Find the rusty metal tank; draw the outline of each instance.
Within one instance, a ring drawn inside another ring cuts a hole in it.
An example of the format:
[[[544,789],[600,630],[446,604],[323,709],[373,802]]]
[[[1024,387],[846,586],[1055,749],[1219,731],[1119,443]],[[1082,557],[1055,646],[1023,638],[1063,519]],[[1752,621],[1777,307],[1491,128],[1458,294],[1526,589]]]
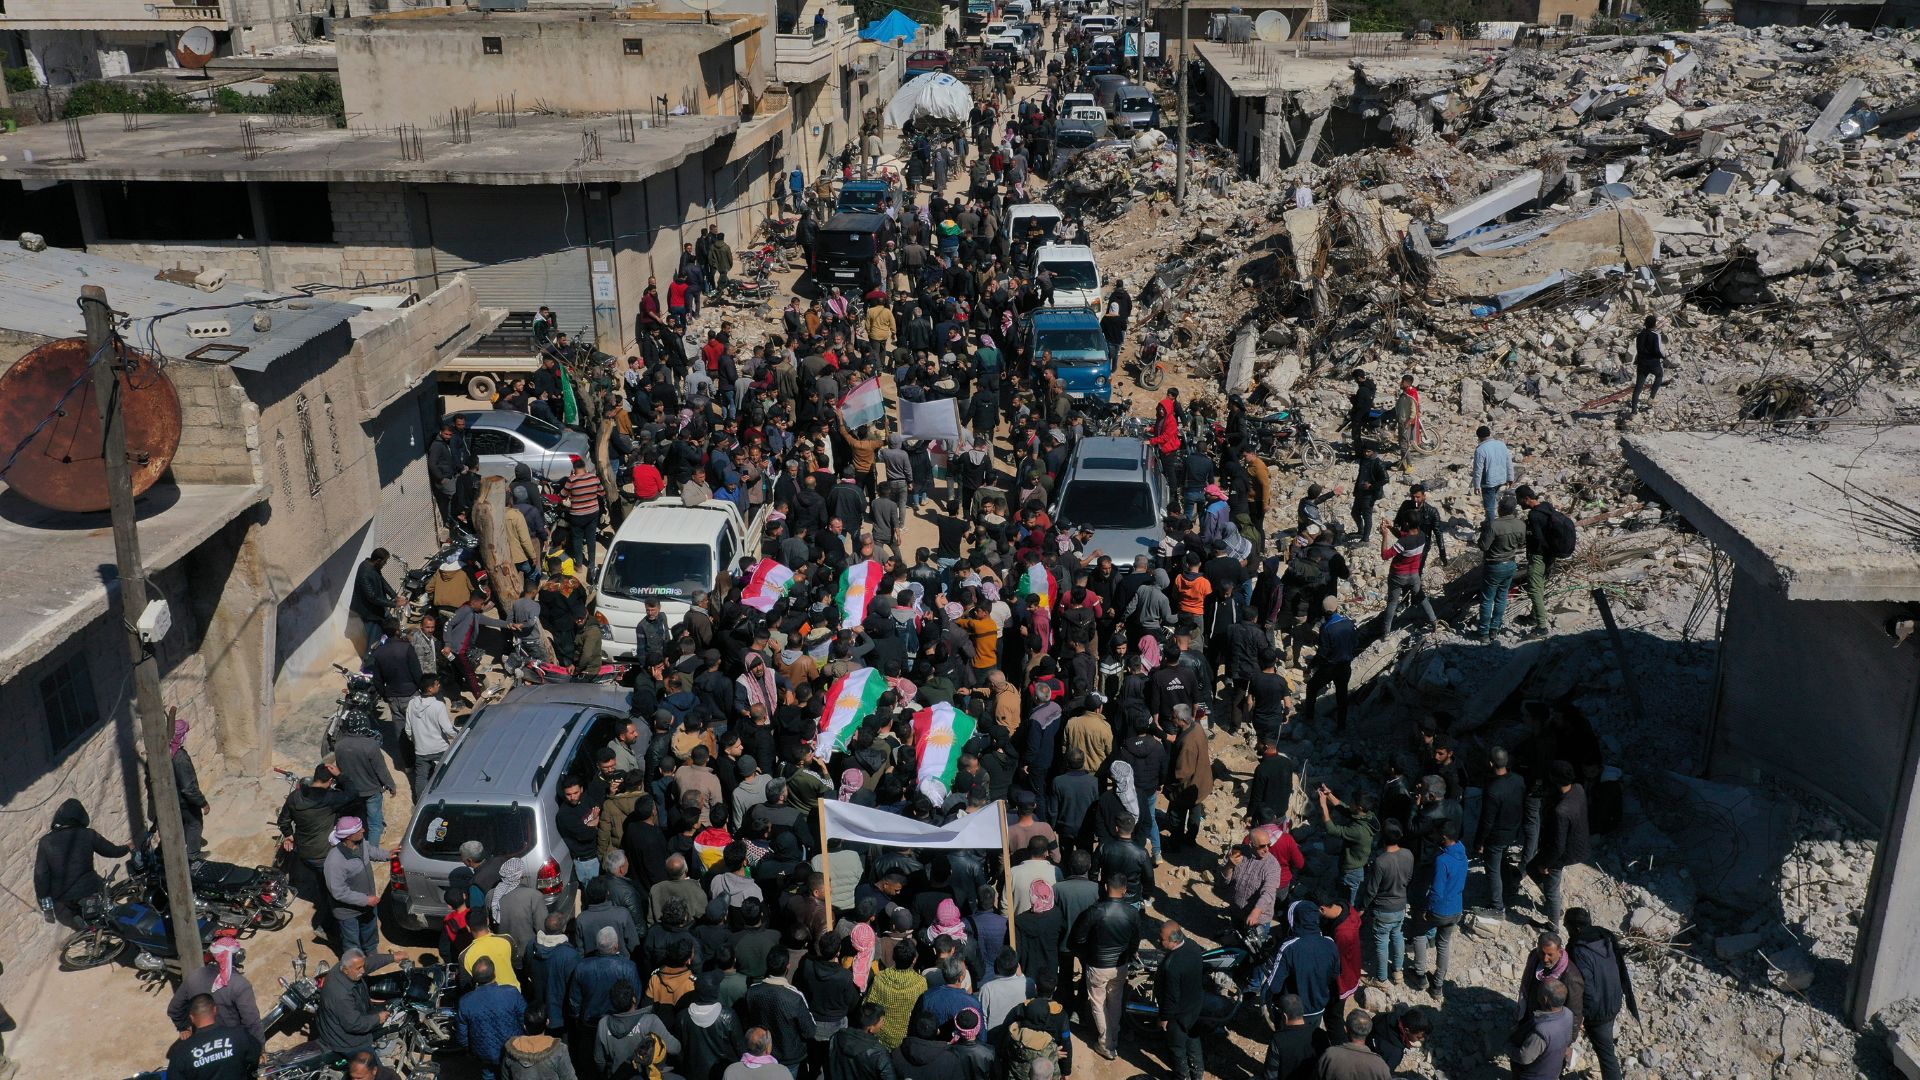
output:
[[[0,376],[0,455],[12,454],[30,436],[4,481],[24,498],[51,509],[76,512],[99,512],[109,509],[102,415],[92,374],[87,370],[90,352],[84,337],[52,341],[31,351]],[[168,469],[178,449],[182,433],[181,402],[176,388],[150,355],[120,343],[120,384],[134,497],[149,490]]]

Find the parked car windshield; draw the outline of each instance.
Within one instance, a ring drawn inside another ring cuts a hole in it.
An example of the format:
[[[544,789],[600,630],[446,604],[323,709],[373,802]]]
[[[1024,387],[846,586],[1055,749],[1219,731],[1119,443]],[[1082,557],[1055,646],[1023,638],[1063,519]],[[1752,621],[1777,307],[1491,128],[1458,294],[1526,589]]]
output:
[[[1043,353],[1050,349],[1054,354],[1055,362],[1061,364],[1092,364],[1105,362],[1106,339],[1100,331],[1089,328],[1079,329],[1056,329],[1044,330],[1036,332],[1037,348]],[[1095,353],[1097,357],[1070,357],[1069,353]]]
[[[1084,525],[1098,530],[1151,528],[1157,524],[1148,487],[1140,482],[1077,479],[1069,482],[1066,488],[1058,517],[1063,524]]]
[[[1043,267],[1053,273],[1055,288],[1078,289],[1093,289],[1098,287],[1098,277],[1095,265],[1090,261],[1055,261],[1049,260],[1042,263]]]
[[[701,545],[632,541],[622,541],[613,546],[602,584],[602,591],[632,597],[654,596],[690,598],[693,593],[711,588],[712,582],[711,550]]]

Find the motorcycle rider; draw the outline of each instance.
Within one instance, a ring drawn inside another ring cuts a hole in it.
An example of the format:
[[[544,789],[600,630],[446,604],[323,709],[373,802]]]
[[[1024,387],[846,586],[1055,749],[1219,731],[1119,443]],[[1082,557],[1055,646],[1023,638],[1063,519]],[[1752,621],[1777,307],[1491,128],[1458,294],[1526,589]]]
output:
[[[218,1026],[244,1031],[258,1046],[265,1046],[265,1035],[254,990],[242,972],[246,952],[237,941],[237,930],[227,927],[206,949],[205,965],[186,973],[166,1010],[182,1041],[193,1038],[198,1026],[193,1022],[192,1003],[202,995],[210,996],[217,1008]]]
[[[341,955],[340,963],[323,978],[319,989],[313,1039],[323,1048],[336,1054],[348,1054],[369,1047],[374,1033],[389,1019],[389,1012],[375,1008],[364,980],[367,970],[367,955],[358,948],[348,948]]]
[[[56,810],[50,831],[39,841],[34,868],[34,885],[37,900],[44,919],[77,929],[77,906],[84,899],[102,891],[104,884],[92,865],[94,856],[118,859],[129,855],[129,847],[111,843],[91,829],[88,812],[78,798],[68,798]]]

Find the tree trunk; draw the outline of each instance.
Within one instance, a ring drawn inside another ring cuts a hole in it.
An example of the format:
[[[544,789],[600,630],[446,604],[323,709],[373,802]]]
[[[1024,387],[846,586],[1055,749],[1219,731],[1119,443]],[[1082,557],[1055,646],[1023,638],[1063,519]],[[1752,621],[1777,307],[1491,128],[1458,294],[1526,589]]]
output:
[[[503,477],[491,476],[483,480],[481,488],[469,517],[479,542],[479,555],[488,572],[493,598],[501,615],[505,615],[514,601],[520,598],[525,589],[525,582],[517,566],[512,560],[506,532],[505,514],[513,512],[506,503],[507,482]]]

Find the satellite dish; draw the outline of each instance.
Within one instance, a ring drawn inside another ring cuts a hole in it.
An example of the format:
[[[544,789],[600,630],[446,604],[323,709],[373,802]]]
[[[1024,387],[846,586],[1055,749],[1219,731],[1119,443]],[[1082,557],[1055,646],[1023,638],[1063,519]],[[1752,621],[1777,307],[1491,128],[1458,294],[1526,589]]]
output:
[[[1254,33],[1261,41],[1280,42],[1288,40],[1291,36],[1291,25],[1287,17],[1279,11],[1270,10],[1260,13],[1254,21]]]
[[[0,445],[22,448],[5,481],[14,492],[45,508],[73,512],[98,512],[109,508],[102,419],[91,376],[81,381],[91,355],[84,337],[53,341],[30,351],[0,377]],[[168,469],[179,446],[182,432],[181,404],[176,388],[150,355],[122,346],[123,370],[119,377],[133,492],[136,497],[150,489]],[[51,413],[56,415],[45,427],[35,430]]]
[[[174,48],[174,55],[182,67],[191,70],[203,69],[216,54],[217,44],[213,32],[206,27],[196,25],[185,31],[180,37]]]

